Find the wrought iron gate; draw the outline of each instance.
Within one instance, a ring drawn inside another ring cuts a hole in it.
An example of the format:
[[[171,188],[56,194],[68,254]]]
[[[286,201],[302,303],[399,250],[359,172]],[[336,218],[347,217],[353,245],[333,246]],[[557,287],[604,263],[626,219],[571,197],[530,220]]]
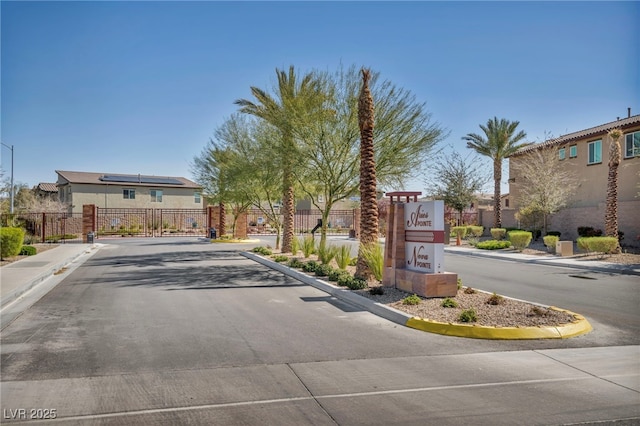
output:
[[[207,220],[208,216],[206,209],[154,209],[132,208],[127,209],[109,208],[97,208],[97,219],[96,230],[98,238],[113,236],[157,237],[168,236],[208,236]]]

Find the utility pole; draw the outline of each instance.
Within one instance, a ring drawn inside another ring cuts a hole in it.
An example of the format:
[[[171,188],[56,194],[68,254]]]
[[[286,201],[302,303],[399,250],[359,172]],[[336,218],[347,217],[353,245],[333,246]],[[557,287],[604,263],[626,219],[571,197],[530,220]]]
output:
[[[14,190],[15,192],[14,184],[14,146],[12,145],[10,146],[0,142],[2,145],[10,149],[11,151],[11,181],[10,186],[11,184],[10,191],[10,213],[13,214],[14,212]]]

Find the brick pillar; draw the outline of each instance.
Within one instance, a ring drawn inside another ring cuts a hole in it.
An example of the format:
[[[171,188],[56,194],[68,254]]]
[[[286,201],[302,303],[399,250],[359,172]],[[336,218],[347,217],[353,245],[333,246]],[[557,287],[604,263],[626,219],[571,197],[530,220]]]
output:
[[[97,210],[95,204],[91,204],[87,205],[83,205],[82,214],[83,212],[82,227],[82,232],[83,242],[87,244],[87,234],[90,232],[94,232],[94,235],[96,230],[97,216]]]
[[[244,212],[239,214],[236,220],[235,233],[234,237],[240,239],[247,239],[248,221],[248,216],[246,212]]]
[[[220,226],[220,221],[219,223],[220,215],[220,208],[217,206],[209,206],[208,209],[208,226],[209,228],[214,227],[216,230],[218,235],[221,235],[219,230]]]

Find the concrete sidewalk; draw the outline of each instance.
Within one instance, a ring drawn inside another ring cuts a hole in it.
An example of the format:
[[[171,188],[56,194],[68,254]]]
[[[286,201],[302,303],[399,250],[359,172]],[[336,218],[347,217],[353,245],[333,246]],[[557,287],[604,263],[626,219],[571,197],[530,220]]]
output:
[[[84,254],[89,254],[96,251],[100,247],[96,244],[63,244],[34,256],[23,259],[0,268],[0,307],[3,307],[12,302],[31,289],[47,279]]]

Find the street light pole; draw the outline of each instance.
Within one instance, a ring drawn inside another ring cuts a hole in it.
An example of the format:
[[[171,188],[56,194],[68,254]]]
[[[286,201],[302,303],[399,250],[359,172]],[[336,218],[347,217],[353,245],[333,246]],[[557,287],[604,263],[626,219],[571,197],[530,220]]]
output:
[[[0,142],[2,145],[10,149],[11,151],[11,181],[10,186],[11,184],[10,191],[10,213],[13,214],[14,212],[14,190],[15,192],[14,185],[14,146],[12,145],[10,146]]]

